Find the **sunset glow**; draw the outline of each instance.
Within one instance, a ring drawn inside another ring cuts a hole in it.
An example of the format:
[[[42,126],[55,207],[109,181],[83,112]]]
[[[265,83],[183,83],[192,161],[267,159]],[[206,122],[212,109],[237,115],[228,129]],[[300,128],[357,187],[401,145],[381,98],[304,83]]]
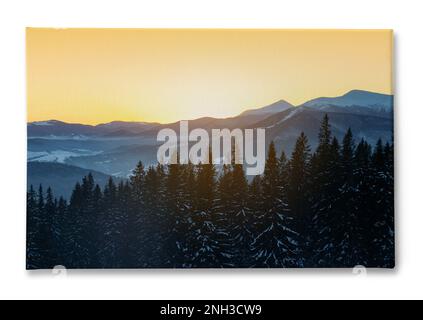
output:
[[[222,117],[234,116],[247,109],[261,107],[282,99],[296,105],[316,97],[341,95],[352,89],[360,89],[383,93],[392,93],[391,68],[392,31],[386,30],[375,31],[295,30],[270,30],[108,29],[49,29],[27,28],[27,81],[28,121],[38,121],[51,119],[90,124],[95,124],[118,120],[131,121],[168,122],[205,116]]]

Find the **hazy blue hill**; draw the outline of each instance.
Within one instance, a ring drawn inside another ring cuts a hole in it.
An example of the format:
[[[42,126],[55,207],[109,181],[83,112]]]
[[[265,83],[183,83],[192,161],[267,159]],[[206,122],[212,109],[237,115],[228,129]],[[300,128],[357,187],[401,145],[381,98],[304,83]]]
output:
[[[189,129],[203,128],[209,132],[213,129],[256,128],[266,128],[267,143],[274,140],[278,149],[283,149],[290,152],[299,134],[304,130],[313,149],[317,143],[316,139],[319,126],[324,114],[328,113],[334,134],[341,140],[347,129],[351,127],[356,140],[366,138],[372,145],[380,138],[386,141],[391,140],[393,133],[393,96],[358,90],[353,90],[339,97],[328,98],[324,97],[311,100],[300,106],[294,107],[283,100],[262,108],[247,111],[238,116],[221,119],[210,117],[204,117],[189,121]],[[148,166],[156,163],[157,148],[159,144],[156,139],[159,130],[169,128],[179,132],[180,121],[168,124],[116,121],[96,126],[72,124],[53,120],[28,124],[28,160],[58,162],[77,167],[82,170],[93,170],[113,176],[127,177],[140,159]],[[49,169],[47,165],[40,169]]]
[[[129,137],[142,134],[144,132],[160,125],[159,123],[137,122],[114,121],[109,123],[104,124],[100,124],[96,126],[97,135],[108,137]]]
[[[48,120],[50,121],[35,122],[29,123],[27,127],[29,137],[69,138],[76,139],[84,139],[94,137],[100,138],[101,137],[121,137],[137,135],[141,134],[143,131],[148,130],[157,126],[157,123],[135,122],[114,121],[109,123],[101,124],[95,126],[89,125],[67,123],[55,120]]]
[[[246,116],[241,116],[226,118],[221,118],[205,117],[188,121],[189,128],[190,130],[200,128],[210,131],[213,129],[221,129],[226,128],[230,129],[239,128],[249,127],[253,128],[253,125],[259,121],[267,117],[269,115],[244,115]],[[180,121],[168,124],[164,124],[153,128],[153,129],[144,131],[141,135],[143,137],[156,137],[158,132],[162,129],[167,128],[171,129],[178,133],[180,126]]]
[[[28,162],[28,179],[27,183],[28,187],[32,184],[36,190],[41,183],[45,191],[49,186],[53,189],[57,197],[63,196],[65,199],[69,199],[72,191],[76,183],[91,172],[96,182],[102,187],[106,184],[110,176],[100,172],[81,168],[75,166],[52,162]]]
[[[172,123],[165,124],[142,122],[135,122],[115,121],[94,126],[88,125],[67,123],[55,120],[47,120],[49,121],[33,122],[27,124],[28,137],[33,138],[65,139],[82,140],[86,140],[92,138],[102,138],[106,139],[113,138],[127,138],[139,136],[156,136],[158,131],[164,128],[170,128],[179,131],[180,121]],[[191,129],[202,128],[209,130],[216,128],[227,128],[231,129],[241,127],[249,126],[271,115],[293,107],[294,106],[283,100],[262,108],[247,110],[238,116],[225,118],[204,117],[188,121]]]
[[[139,136],[154,136],[161,128],[171,128],[175,130],[179,129],[179,121],[169,124],[165,124],[142,122],[133,122],[115,121],[95,126],[67,123],[55,120],[36,122],[28,123],[28,137],[35,137],[58,138],[69,138],[77,140],[81,140],[94,137],[99,138],[117,138]],[[388,116],[392,114],[393,106],[393,96],[360,90],[353,90],[339,97],[322,97],[310,100],[298,107],[310,107],[324,110],[330,112],[339,112],[339,108],[346,108],[341,112],[356,113],[363,113],[367,114],[375,112],[379,112],[382,117],[384,112]],[[214,128],[233,128],[250,126],[268,117],[295,108],[283,99],[270,105],[260,108],[248,110],[238,116],[221,119],[210,117],[205,117],[189,121],[190,128],[203,128],[207,130]]]
[[[134,141],[133,144],[123,145],[97,155],[84,156],[80,157],[69,157],[65,163],[83,168],[87,168],[103,172],[116,177],[127,177],[135,167],[138,162],[141,161],[147,166],[157,163],[157,149],[160,143],[153,141],[148,144],[143,144],[143,140],[138,143]]]
[[[89,125],[77,124],[66,123],[61,121],[53,120],[48,121],[34,122],[28,124],[27,128],[29,137],[36,136],[72,136],[74,137],[84,135],[95,135],[95,127]]]

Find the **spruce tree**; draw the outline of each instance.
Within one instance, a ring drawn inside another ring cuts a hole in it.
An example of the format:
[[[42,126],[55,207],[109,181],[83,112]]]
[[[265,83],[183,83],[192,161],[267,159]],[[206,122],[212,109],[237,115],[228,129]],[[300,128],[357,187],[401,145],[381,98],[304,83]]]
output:
[[[118,203],[118,213],[119,223],[118,228],[120,236],[118,236],[119,258],[122,267],[131,268],[135,267],[134,257],[132,251],[133,250],[134,234],[133,230],[134,226],[134,220],[132,216],[131,206],[132,202],[130,185],[128,181],[121,181],[119,184],[117,193]]]
[[[130,212],[127,224],[127,230],[130,241],[128,250],[131,262],[130,263],[131,267],[143,266],[142,259],[143,261],[143,254],[146,250],[144,240],[146,231],[145,198],[147,185],[146,184],[146,175],[145,168],[142,162],[140,160],[130,176],[130,186],[129,184],[131,195]]]
[[[332,227],[335,214],[332,208],[334,202],[338,195],[336,191],[337,179],[335,179],[334,164],[336,167],[339,158],[338,141],[333,139],[327,113],[322,120],[319,132],[319,142],[315,154],[312,158],[311,166],[312,184],[312,218],[309,232],[310,236],[310,247],[312,255],[308,262],[308,266],[312,267],[327,266],[325,267],[335,266],[336,263],[334,253],[336,246]]]
[[[310,178],[310,160],[311,156],[307,136],[302,132],[296,142],[295,147],[290,160],[287,165],[289,172],[286,186],[288,203],[291,210],[291,216],[294,220],[295,229],[299,234],[298,240],[299,244],[299,266],[305,266],[305,259],[311,256],[310,247],[309,227],[311,223],[312,216],[310,210],[311,203],[309,182]]]
[[[262,231],[262,227],[259,222],[259,218],[263,216],[263,208],[264,202],[263,197],[262,178],[259,174],[252,179],[252,180],[248,188],[248,195],[247,204],[249,209],[251,213],[251,221],[249,227],[250,232],[251,230],[251,239],[249,242],[250,259],[249,257],[250,265],[248,266],[252,267],[255,265],[254,256],[255,252],[254,251],[255,246],[253,246],[254,238],[258,236]]]
[[[152,165],[147,171],[145,178],[145,182],[146,186],[144,196],[145,209],[144,210],[143,229],[142,238],[143,254],[140,260],[140,264],[143,266],[152,267],[163,267],[163,260],[160,254],[162,252],[163,234],[163,213],[164,201],[161,193],[163,186],[164,169],[162,166],[155,168]]]
[[[36,223],[37,229],[35,233],[35,248],[34,257],[36,257],[35,261],[34,261],[37,269],[45,269],[50,267],[49,254],[49,245],[50,243],[49,238],[50,232],[49,223],[46,214],[45,202],[44,193],[42,185],[40,185],[38,191],[37,200],[36,219]]]
[[[295,267],[297,262],[296,251],[297,243],[295,239],[298,235],[292,228],[292,218],[289,217],[289,212],[286,199],[286,190],[281,189],[279,176],[280,170],[274,143],[269,144],[268,156],[266,162],[265,170],[262,182],[263,207],[260,215],[256,217],[256,224],[254,227],[255,234],[252,243],[254,267]]]
[[[192,267],[195,253],[193,244],[191,243],[190,232],[192,233],[193,219],[196,206],[196,197],[197,189],[196,191],[197,181],[195,166],[190,163],[182,166],[181,178],[180,182],[181,186],[180,212],[179,222],[176,230],[177,236],[177,242],[176,244],[178,252],[177,257],[180,267],[187,268]]]
[[[39,210],[38,212],[39,207],[37,203],[37,196],[32,184],[27,194],[27,248],[26,265],[27,269],[36,269],[40,267],[41,260],[41,256],[39,240]]]
[[[369,266],[374,267],[388,267],[392,268],[394,265],[394,254],[395,250],[394,245],[394,205],[393,201],[394,197],[393,190],[392,162],[393,157],[389,150],[389,146],[384,146],[380,138],[376,145],[372,158],[371,167],[373,179],[373,192],[371,196],[373,203],[371,204],[372,212],[369,218],[369,231],[367,242],[370,246],[369,259]]]
[[[67,233],[67,229],[66,227],[69,222],[67,219],[68,217],[67,202],[61,196],[58,201],[56,206],[55,213],[52,223],[53,237],[53,251],[55,252],[56,264],[57,265],[67,266],[68,248],[68,242],[71,235]]]
[[[233,217],[231,232],[233,240],[232,244],[234,260],[233,265],[235,267],[248,267],[252,265],[251,257],[250,244],[252,241],[252,235],[251,226],[252,222],[251,211],[248,205],[248,184],[242,164],[233,164],[231,190],[231,202],[229,214]]]
[[[335,202],[333,206],[336,210],[337,215],[334,219],[333,225],[335,242],[334,257],[335,255],[335,266],[340,267],[353,267],[361,264],[362,258],[362,254],[360,248],[362,245],[362,232],[359,221],[359,212],[356,210],[355,201],[357,195],[354,179],[354,158],[355,146],[351,129],[348,130],[343,139],[342,144],[340,166],[340,196]]]
[[[353,175],[354,179],[355,195],[353,199],[353,207],[355,211],[355,215],[358,221],[360,233],[359,242],[356,248],[359,250],[358,255],[360,259],[360,265],[370,266],[371,260],[371,254],[370,250],[371,246],[372,231],[370,227],[369,227],[371,223],[370,218],[373,213],[372,205],[375,201],[372,190],[373,190],[373,178],[371,164],[372,147],[363,139],[358,144],[354,156],[354,171]]]
[[[218,181],[215,211],[212,215],[215,228],[214,232],[215,236],[214,239],[219,243],[219,251],[221,251],[223,255],[221,260],[222,266],[232,267],[237,253],[238,248],[235,248],[235,236],[236,238],[238,224],[237,223],[232,200],[234,190],[232,189],[234,176],[233,175],[233,169],[232,165],[224,164]]]
[[[82,181],[81,190],[81,201],[80,216],[79,218],[82,235],[85,243],[84,244],[88,253],[88,258],[89,262],[87,267],[95,267],[98,263],[97,257],[99,244],[97,243],[98,235],[100,231],[97,227],[99,226],[98,222],[99,218],[99,213],[96,207],[94,196],[94,192],[95,184],[93,176],[90,172],[87,176],[83,177]]]
[[[216,181],[216,170],[212,160],[212,155],[209,150],[209,163],[203,163],[198,166],[198,172],[196,182],[196,203],[192,218],[192,223],[189,234],[189,240],[191,244],[192,256],[192,266],[200,268],[223,267],[226,257],[224,256],[226,252],[222,252],[218,238],[219,229],[216,220],[216,199],[215,195],[217,186]]]
[[[40,231],[42,234],[42,246],[44,254],[44,266],[49,269],[54,267],[56,263],[56,255],[54,251],[53,232],[53,221],[56,215],[56,208],[53,194],[50,186],[47,190],[43,216],[42,218],[42,222],[40,226]]]
[[[101,265],[111,268],[118,268],[122,263],[122,258],[120,250],[120,243],[123,221],[119,211],[119,197],[118,188],[111,177],[109,180],[103,191],[104,197],[102,217],[101,216],[102,223],[100,235],[102,239],[102,243],[99,252],[98,258]]]
[[[183,264],[183,255],[180,250],[179,244],[181,241],[180,227],[184,222],[181,213],[182,202],[181,204],[182,191],[180,183],[182,174],[182,166],[178,163],[168,165],[168,172],[165,184],[166,190],[166,195],[165,199],[166,203],[166,211],[164,217],[164,244],[162,254],[164,259],[164,264],[169,267],[177,267]]]

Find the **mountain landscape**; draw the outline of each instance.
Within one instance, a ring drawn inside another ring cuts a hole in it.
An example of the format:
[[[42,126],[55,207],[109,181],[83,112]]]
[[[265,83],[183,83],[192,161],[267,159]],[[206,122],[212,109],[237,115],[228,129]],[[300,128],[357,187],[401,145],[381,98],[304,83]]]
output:
[[[157,133],[164,128],[171,128],[178,132],[179,122],[168,124],[116,121],[95,126],[67,123],[55,120],[28,123],[28,185],[49,185],[61,193],[58,195],[68,198],[70,191],[60,187],[64,180],[77,182],[88,171],[95,172],[101,182],[106,181],[111,176],[122,178],[128,177],[140,159],[147,166],[155,164],[158,143],[156,139]],[[266,128],[266,144],[274,141],[277,151],[291,153],[297,138],[303,131],[308,138],[311,147],[315,148],[317,144],[317,136],[320,123],[325,114],[329,116],[333,135],[340,140],[350,127],[356,139],[365,138],[373,146],[379,138],[385,141],[391,141],[393,134],[393,96],[359,90],[353,90],[341,96],[328,98],[324,97],[311,100],[298,106],[294,106],[283,100],[265,107],[246,111],[237,116],[223,119],[206,117],[188,121],[190,130],[197,128],[211,129],[258,128]]]

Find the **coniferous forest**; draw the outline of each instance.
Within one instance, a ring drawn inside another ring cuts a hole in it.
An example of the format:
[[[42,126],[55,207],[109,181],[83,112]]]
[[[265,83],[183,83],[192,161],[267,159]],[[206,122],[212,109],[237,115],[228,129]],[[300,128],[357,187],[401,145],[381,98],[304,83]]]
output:
[[[292,154],[277,153],[273,142],[269,146],[264,174],[248,181],[242,166],[235,164],[218,169],[213,164],[156,166],[145,168],[142,163],[138,164],[129,180],[116,183],[111,179],[104,188],[99,188],[91,174],[76,184],[69,202],[55,198],[54,191],[47,186],[31,187],[27,194],[27,269],[45,269],[60,265],[71,268],[251,268],[353,267],[357,266],[393,268],[395,263],[394,229],[394,175],[393,142],[380,140],[373,147],[364,140],[356,141],[350,129],[340,141],[331,134],[329,119],[326,115],[321,123],[318,147],[312,152],[304,133],[299,136]]]

